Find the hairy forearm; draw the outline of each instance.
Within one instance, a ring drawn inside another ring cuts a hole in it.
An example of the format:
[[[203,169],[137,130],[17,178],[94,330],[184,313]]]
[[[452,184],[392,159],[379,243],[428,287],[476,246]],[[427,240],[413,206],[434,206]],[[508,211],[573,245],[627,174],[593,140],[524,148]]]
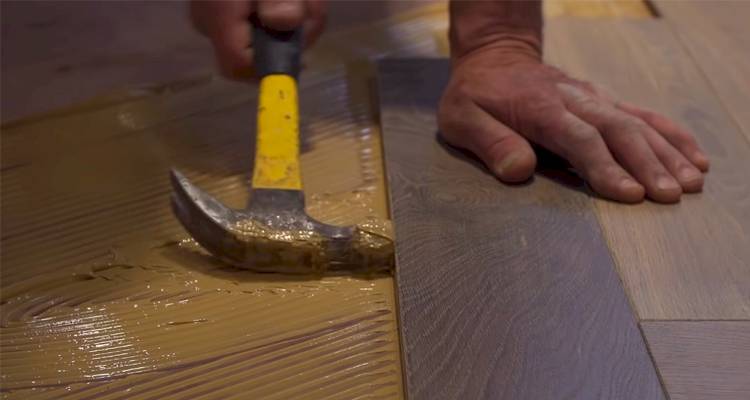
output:
[[[504,58],[510,63],[521,61],[540,61],[542,52],[542,21],[541,0],[482,0],[478,1],[470,0],[450,0],[450,28],[449,35],[452,60],[457,61],[474,52],[490,50],[499,57]]]

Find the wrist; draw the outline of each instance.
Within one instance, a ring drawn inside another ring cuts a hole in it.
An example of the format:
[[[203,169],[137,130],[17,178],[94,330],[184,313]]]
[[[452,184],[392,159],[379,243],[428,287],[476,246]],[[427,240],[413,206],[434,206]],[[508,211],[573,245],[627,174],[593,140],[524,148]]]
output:
[[[492,59],[494,63],[505,63],[510,64],[534,62],[539,64],[542,59],[542,26],[541,3],[537,1],[477,1],[455,0],[450,3],[450,30],[449,34],[452,62],[456,64],[481,54],[483,58]]]
[[[459,52],[451,51],[451,60],[453,65],[457,66],[464,63],[469,60],[481,60],[492,66],[507,66],[519,64],[538,64],[542,63],[542,55],[540,47],[535,41],[522,37],[516,37],[502,36],[504,37],[491,38],[478,42],[468,48],[464,48]]]

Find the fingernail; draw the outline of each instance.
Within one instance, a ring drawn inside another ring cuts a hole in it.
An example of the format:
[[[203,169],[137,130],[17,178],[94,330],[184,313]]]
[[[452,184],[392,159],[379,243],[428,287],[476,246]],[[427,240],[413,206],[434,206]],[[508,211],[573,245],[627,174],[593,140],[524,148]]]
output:
[[[690,182],[696,180],[700,178],[702,174],[694,168],[692,167],[686,166],[682,168],[681,167],[679,174],[682,180]]]
[[[699,163],[706,165],[710,162],[709,161],[707,157],[701,152],[700,151],[696,151],[693,156],[694,160]]]
[[[625,177],[620,180],[620,184],[621,188],[626,189],[632,189],[637,188],[640,186],[637,182],[632,179],[628,177]]]
[[[509,170],[518,158],[520,156],[516,153],[512,153],[507,156],[494,165],[494,173],[499,176],[503,176],[505,172]]]
[[[658,189],[663,190],[670,190],[679,189],[680,187],[678,183],[673,179],[669,177],[665,176],[660,176],[657,180],[656,185]]]
[[[274,11],[285,14],[289,13],[293,13],[297,12],[300,7],[301,9],[302,3],[296,2],[275,2],[275,7]]]

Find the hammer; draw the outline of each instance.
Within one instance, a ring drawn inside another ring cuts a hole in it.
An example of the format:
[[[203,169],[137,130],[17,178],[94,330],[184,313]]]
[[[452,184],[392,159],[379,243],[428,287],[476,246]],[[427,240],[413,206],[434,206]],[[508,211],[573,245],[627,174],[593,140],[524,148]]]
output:
[[[391,239],[372,230],[362,229],[355,226],[334,226],[317,221],[306,214],[299,159],[300,147],[297,78],[300,68],[301,30],[284,32],[270,31],[254,24],[253,41],[256,76],[260,79],[257,115],[256,150],[249,204],[242,210],[229,208],[193,184],[177,170],[171,169],[171,182],[174,189],[171,202],[174,213],[183,226],[201,246],[220,259],[235,266],[263,272],[306,273],[327,271],[372,272],[391,269],[393,262],[393,244]]]

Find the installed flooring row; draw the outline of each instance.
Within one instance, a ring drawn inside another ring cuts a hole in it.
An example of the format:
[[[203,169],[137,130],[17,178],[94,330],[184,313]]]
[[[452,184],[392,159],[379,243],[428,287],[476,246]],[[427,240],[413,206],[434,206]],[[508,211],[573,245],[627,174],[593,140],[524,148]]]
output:
[[[717,93],[723,82],[719,73],[707,79],[706,68],[683,43],[691,41],[666,21],[586,21],[559,19],[549,22],[546,35],[548,60],[579,78],[599,82],[621,98],[662,112],[692,130],[713,161],[703,194],[686,196],[679,205],[622,205],[596,198],[579,180],[551,167],[540,168],[533,181],[521,186],[500,185],[475,159],[442,143],[435,118],[436,104],[449,76],[449,64],[442,60],[385,60],[379,64],[379,87],[386,162],[397,241],[397,279],[407,395],[413,399],[466,398],[521,399],[746,399],[750,390],[750,274],[750,182],[745,175],[750,166],[750,143],[742,131],[742,105],[734,105],[731,93]]]

